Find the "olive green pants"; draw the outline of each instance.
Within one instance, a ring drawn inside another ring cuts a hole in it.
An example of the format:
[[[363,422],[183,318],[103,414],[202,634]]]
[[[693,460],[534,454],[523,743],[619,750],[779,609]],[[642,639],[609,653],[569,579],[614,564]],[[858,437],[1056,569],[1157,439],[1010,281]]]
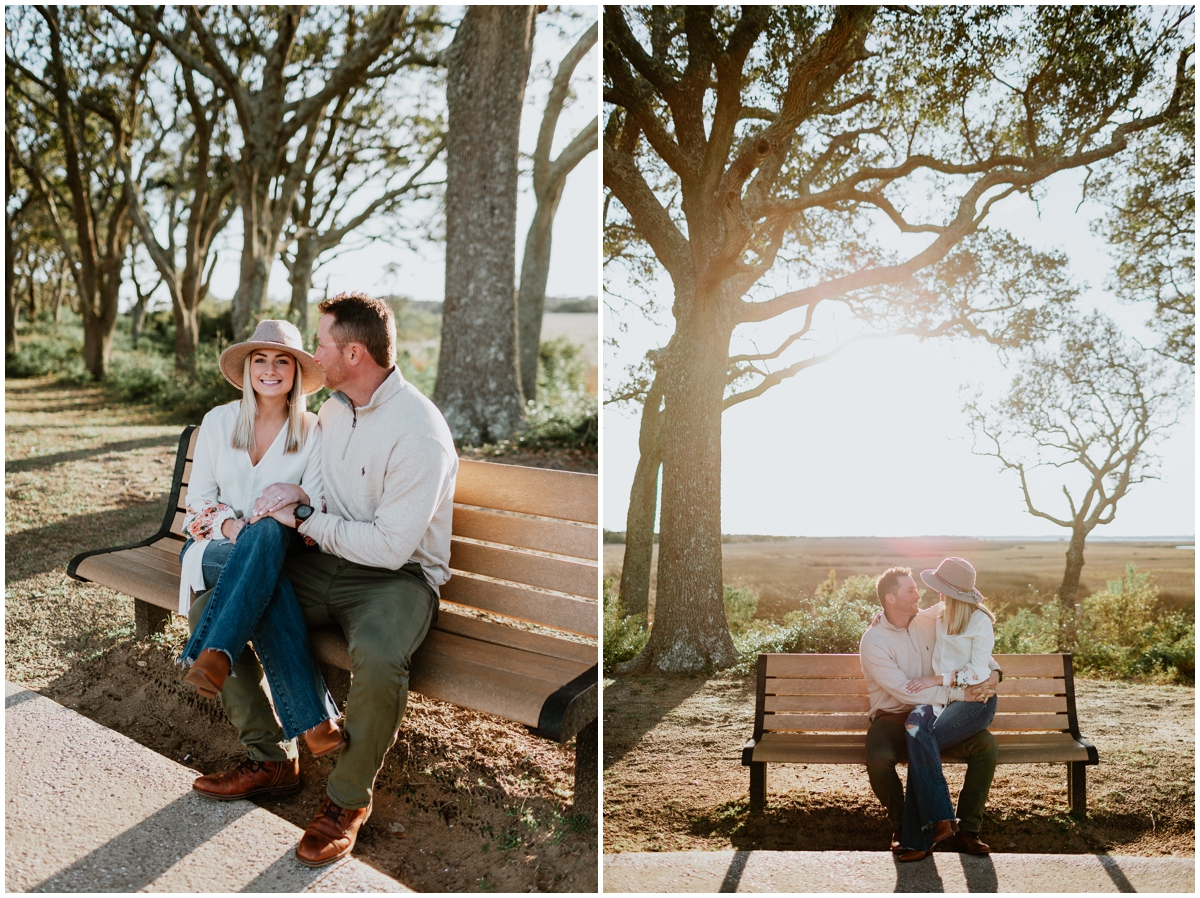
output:
[[[894,832],[900,832],[903,823],[905,793],[894,765],[908,760],[904,725],[897,721],[877,717],[869,727],[866,738],[867,770],[872,789],[886,809]],[[966,762],[967,769],[956,812],[962,829],[977,834],[981,831],[982,817],[997,763],[998,747],[995,737],[986,729],[945,750],[942,757],[948,761]]]
[[[396,737],[407,703],[410,660],[428,632],[437,606],[437,596],[413,564],[397,572],[368,567],[324,553],[309,553],[288,557],[282,570],[290,581],[310,629],[332,625],[340,626],[348,641],[351,664],[351,684],[344,711],[348,745],[341,752],[327,785],[327,795],[340,807],[352,809],[366,808],[371,802],[374,781]],[[263,674],[257,658],[249,646],[237,662],[221,693],[222,704],[250,758],[262,761],[280,761],[298,756],[295,742],[286,740],[263,687]],[[193,603],[188,620],[197,621],[210,594],[205,591]]]

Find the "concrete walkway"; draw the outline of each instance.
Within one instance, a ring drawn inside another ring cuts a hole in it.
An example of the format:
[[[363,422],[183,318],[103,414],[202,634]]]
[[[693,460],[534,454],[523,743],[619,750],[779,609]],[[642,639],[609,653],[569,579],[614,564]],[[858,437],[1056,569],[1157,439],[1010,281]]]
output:
[[[218,802],[199,797],[190,787],[197,773],[33,692],[5,682],[5,892],[237,892],[402,892],[410,890],[353,857],[326,868],[310,869],[300,864],[292,854],[302,830],[248,801]]]
[[[1160,892],[1195,894],[1195,858],[1151,858],[1075,855],[993,854],[984,858],[940,851],[920,862],[900,864],[888,852],[694,851],[680,852],[607,854],[604,858],[603,875],[604,892],[780,892],[815,893],[954,892],[1093,893],[1122,892]]]

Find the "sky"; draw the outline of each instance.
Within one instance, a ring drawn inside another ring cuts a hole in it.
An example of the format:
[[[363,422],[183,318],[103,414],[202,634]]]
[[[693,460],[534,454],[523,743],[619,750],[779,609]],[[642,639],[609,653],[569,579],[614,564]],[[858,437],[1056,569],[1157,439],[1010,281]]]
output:
[[[723,533],[810,536],[885,536],[1064,537],[1069,531],[1028,514],[1015,473],[1000,471],[997,460],[974,455],[960,387],[971,383],[996,396],[1011,379],[992,347],[972,341],[925,341],[904,337],[857,346],[726,412],[723,420],[722,525]],[[1087,221],[1100,210],[1089,202],[1079,208],[1079,180],[1072,172],[1052,179],[1038,208],[1022,197],[1011,197],[994,207],[988,224],[1007,228],[1040,248],[1056,247],[1069,254],[1074,277],[1089,284],[1082,303],[1102,310],[1149,345],[1157,341],[1142,325],[1146,308],[1119,304],[1101,288],[1111,267],[1103,242],[1091,235]],[[1093,530],[1093,537],[1191,537],[1195,531],[1195,401],[1162,447],[1161,480],[1136,484],[1119,504],[1114,523]],[[637,455],[638,417],[607,405],[603,413],[603,504],[606,529],[623,531]],[[605,345],[606,385],[611,388],[624,368],[669,338],[671,328],[622,311],[623,334],[614,313],[620,301],[604,306],[602,328],[619,346]],[[1066,510],[1058,484],[1039,492],[1051,513]],[[660,322],[670,323],[670,281],[660,279]],[[610,286],[616,293],[632,293],[616,271],[609,271]]]
[[[419,241],[414,248],[377,241],[361,249],[341,253],[314,274],[314,289],[320,292],[328,281],[330,294],[352,289],[373,293],[406,295],[413,299],[440,301],[444,298],[444,245],[439,241]],[[555,220],[547,294],[551,296],[597,296],[599,224],[599,152],[587,156],[568,177]],[[567,51],[596,17],[596,7],[579,7],[580,17],[572,21],[561,20],[565,37],[550,26],[546,14],[539,15],[535,34],[532,71],[536,74],[527,87],[520,142],[522,152],[533,152],[551,76]],[[598,111],[598,49],[594,46],[576,68],[572,84],[576,97],[563,112],[558,123],[553,151],[554,157]],[[209,290],[214,297],[227,300],[236,292],[242,231],[239,212],[218,238],[220,259]],[[525,235],[536,207],[528,174],[532,164],[523,159],[517,215],[516,261],[518,276]],[[271,301],[287,303],[290,293],[285,267],[276,261],[267,292]],[[158,307],[170,307],[167,293],[163,288],[154,296]],[[449,17],[455,20],[462,13],[454,7],[444,7]],[[435,165],[428,172],[433,179],[444,175]]]

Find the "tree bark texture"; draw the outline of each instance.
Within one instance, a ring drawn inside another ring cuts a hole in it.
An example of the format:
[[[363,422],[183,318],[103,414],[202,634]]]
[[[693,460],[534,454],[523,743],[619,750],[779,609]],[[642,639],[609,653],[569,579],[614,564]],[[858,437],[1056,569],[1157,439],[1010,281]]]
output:
[[[722,416],[731,325],[715,315],[694,315],[680,322],[670,353],[663,365],[665,410],[661,437],[663,478],[655,620],[646,649],[620,671],[655,670],[670,673],[692,673],[731,666],[739,658],[725,618],[721,534],[721,454]],[[687,306],[709,308],[717,303],[700,297],[687,297]]]
[[[639,459],[630,493],[619,593],[623,610],[628,615],[649,613],[648,598],[653,555],[654,527],[658,504],[659,471],[662,459],[661,435],[663,418],[662,408],[662,389],[660,377],[656,376],[648,392],[644,403],[639,435]]]
[[[1073,650],[1076,632],[1076,622],[1074,618],[1074,612],[1084,560],[1085,542],[1088,530],[1078,524],[1073,528],[1066,555],[1063,579],[1059,589],[1060,621],[1058,636],[1058,652],[1068,652]]]
[[[304,335],[308,333],[308,295],[311,290],[313,270],[318,250],[316,233],[310,233],[297,238],[297,246],[295,256],[289,267],[289,282],[291,286],[291,296],[288,315],[290,319]]]
[[[468,8],[448,51],[447,88],[448,129],[446,207],[446,283],[440,356],[434,398],[457,440],[475,444],[509,439],[522,423],[524,405],[518,370],[515,293],[515,242],[519,125],[531,58],[534,6],[473,6]]]
[[[17,317],[17,309],[15,285],[16,276],[14,258],[15,254],[11,223],[6,210],[5,257],[5,328],[6,332],[5,343],[6,352],[16,352],[18,348],[18,342],[16,329]],[[11,165],[9,161],[5,164]]]

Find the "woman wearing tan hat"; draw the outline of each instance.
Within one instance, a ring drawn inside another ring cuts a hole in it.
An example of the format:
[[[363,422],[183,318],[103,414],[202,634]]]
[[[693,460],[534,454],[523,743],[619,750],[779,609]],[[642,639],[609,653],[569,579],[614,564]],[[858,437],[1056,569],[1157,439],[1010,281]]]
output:
[[[265,320],[259,324],[250,340],[227,347],[220,359],[221,372],[231,384],[243,390],[243,399],[214,408],[203,419],[185,501],[187,512],[183,526],[188,539],[181,554],[180,612],[188,614],[192,593],[213,589],[201,612],[191,615],[192,635],[179,661],[189,669],[184,679],[206,697],[215,698],[221,691],[234,663],[252,639],[258,650],[285,736],[290,740],[303,733],[314,756],[326,755],[346,744],[335,720],[338,713],[312,656],[303,615],[287,578],[279,575],[285,556],[308,549],[299,533],[270,518],[254,519],[255,506],[270,498],[263,492],[273,483],[298,483],[314,502],[322,494],[317,416],[306,411],[305,397],[324,383],[317,360],[303,350],[300,332],[287,321]],[[260,626],[270,626],[274,635],[286,634],[289,650],[266,658],[255,634]],[[221,576],[236,552],[239,570],[253,572],[253,576]]]
[[[988,727],[994,716],[998,697],[992,695],[986,703],[962,701],[945,706],[917,704],[905,722],[909,777],[905,801],[916,800],[918,815],[905,814],[900,861],[914,861],[926,857],[935,843],[951,836],[959,828],[941,764],[941,750],[959,743]],[[964,558],[948,557],[937,568],[920,572],[923,583],[938,592],[942,603],[938,614],[932,660],[934,675],[910,680],[905,688],[910,695],[932,686],[962,688],[984,682],[990,675],[991,654],[994,644],[994,614],[983,604],[984,598],[975,588],[976,570]]]

